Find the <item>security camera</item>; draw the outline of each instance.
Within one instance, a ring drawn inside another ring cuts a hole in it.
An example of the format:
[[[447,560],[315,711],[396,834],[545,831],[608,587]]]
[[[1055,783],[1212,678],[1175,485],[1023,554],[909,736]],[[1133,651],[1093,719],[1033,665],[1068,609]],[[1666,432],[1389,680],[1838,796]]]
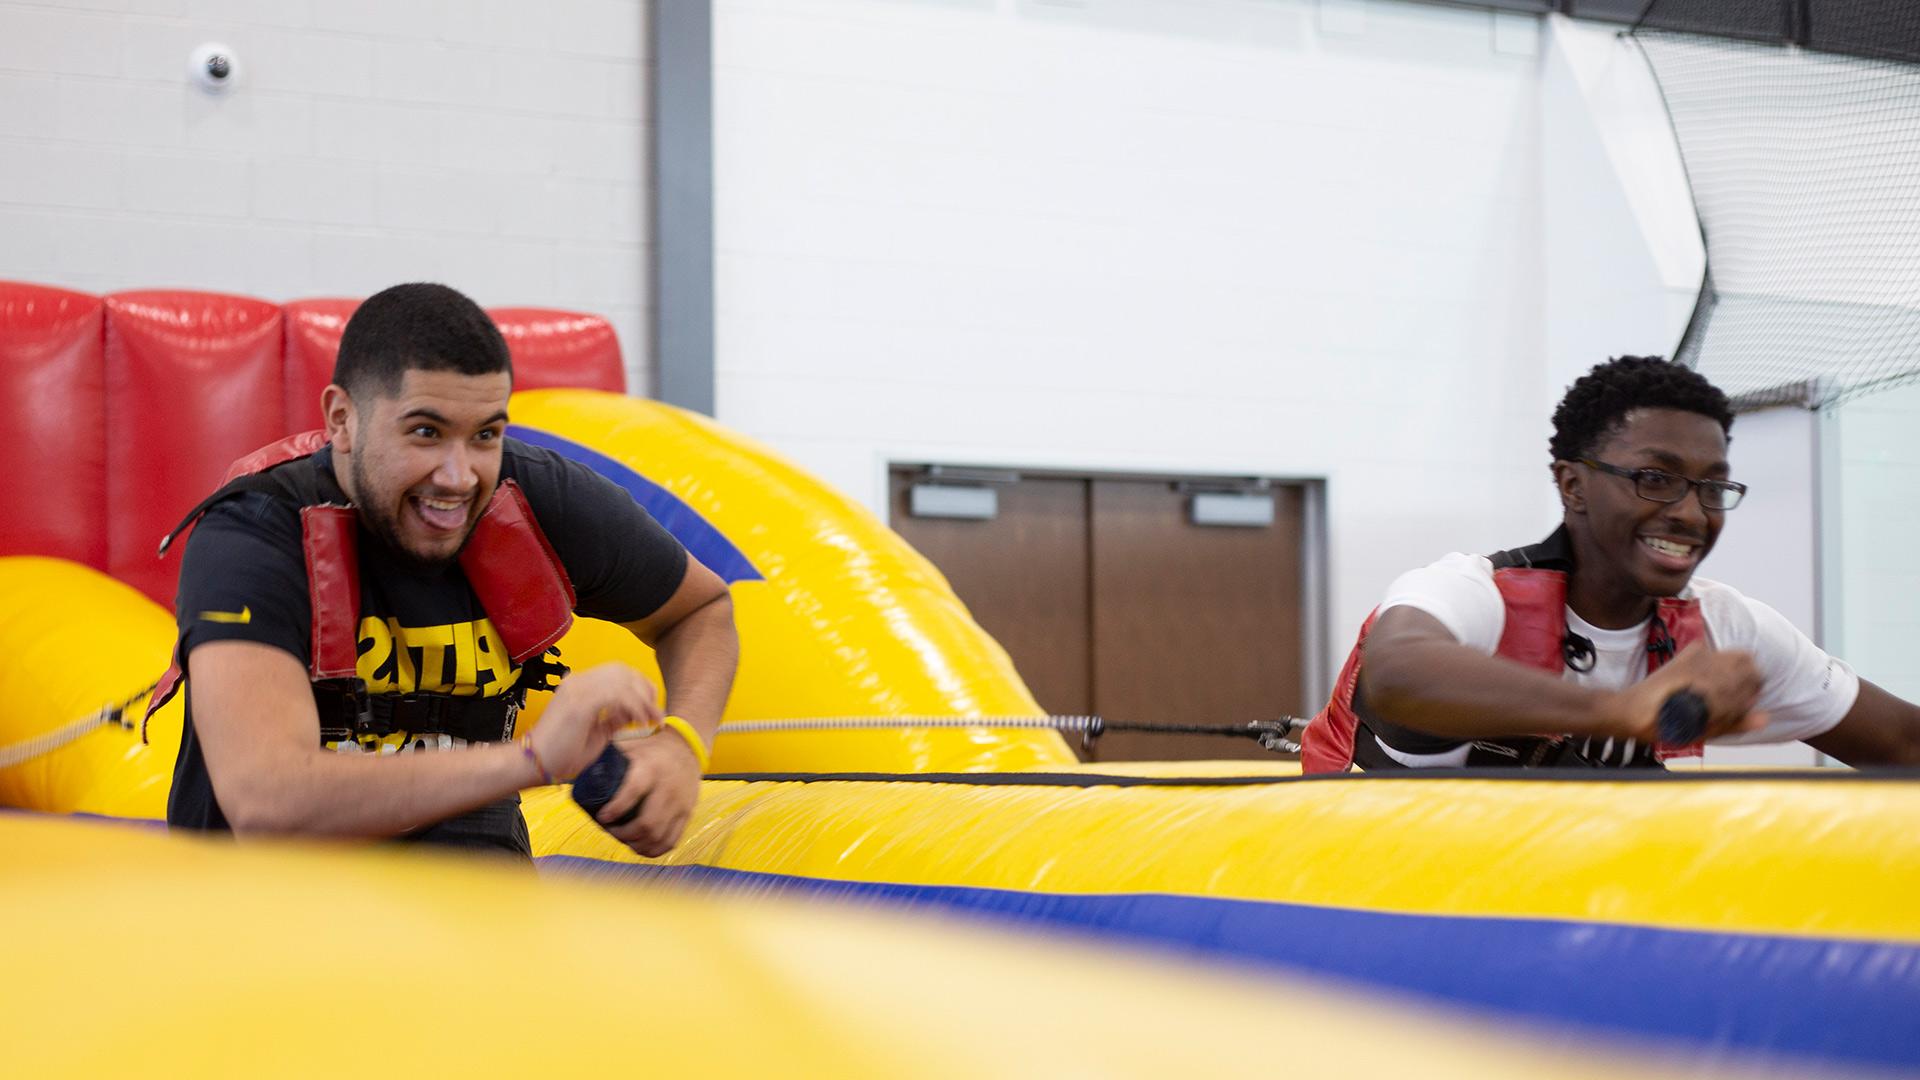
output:
[[[225,92],[236,82],[239,74],[239,64],[233,51],[224,44],[211,42],[198,46],[191,54],[189,64],[189,75],[202,89],[215,93]]]

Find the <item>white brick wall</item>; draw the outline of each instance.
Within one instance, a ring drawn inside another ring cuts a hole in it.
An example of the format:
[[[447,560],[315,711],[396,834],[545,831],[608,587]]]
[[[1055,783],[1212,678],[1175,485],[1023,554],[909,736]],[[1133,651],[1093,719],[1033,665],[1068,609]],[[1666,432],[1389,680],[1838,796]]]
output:
[[[485,304],[547,305],[600,312],[613,320],[628,359],[630,385],[643,394],[650,385],[646,197],[646,44],[643,0],[104,0],[48,2],[0,1],[0,276],[98,291],[135,287],[178,286],[237,291],[274,300],[366,293],[401,280],[432,278],[458,286]],[[244,68],[231,93],[214,97],[188,85],[185,66],[192,47],[211,39],[233,47]]]

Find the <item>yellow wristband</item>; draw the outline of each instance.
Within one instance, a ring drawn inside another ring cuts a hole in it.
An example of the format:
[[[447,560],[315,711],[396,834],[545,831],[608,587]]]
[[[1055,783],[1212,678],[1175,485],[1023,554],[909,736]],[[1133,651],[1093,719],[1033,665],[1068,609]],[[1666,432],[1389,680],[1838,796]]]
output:
[[[689,722],[679,716],[667,715],[662,720],[663,729],[670,729],[677,733],[688,745],[695,755],[702,775],[708,770],[710,759],[709,753],[700,736]]]

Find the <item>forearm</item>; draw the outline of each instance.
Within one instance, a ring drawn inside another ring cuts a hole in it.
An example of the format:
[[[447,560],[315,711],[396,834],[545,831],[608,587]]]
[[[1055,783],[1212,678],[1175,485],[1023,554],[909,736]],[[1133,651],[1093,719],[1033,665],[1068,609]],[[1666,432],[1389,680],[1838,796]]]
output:
[[[1851,766],[1920,766],[1920,707],[1900,699],[1862,678],[1857,699],[1848,713],[1835,728],[1808,741],[1814,748]]]
[[[236,834],[294,834],[370,838],[390,837],[484,806],[541,782],[539,770],[515,744],[487,744],[460,750],[425,751],[390,755],[343,754],[315,747],[257,767],[251,775],[228,778],[227,790],[215,784],[222,808]]]
[[[666,709],[691,723],[711,746],[729,695],[739,656],[739,644],[733,621],[731,597],[723,593],[681,619],[654,644],[664,684]]]
[[[1389,722],[1436,736],[1462,739],[1603,733],[1618,725],[1613,694],[1584,687],[1502,658],[1484,655],[1450,640],[1426,639],[1395,642],[1390,648],[1369,648],[1362,666],[1361,687],[1367,708]]]

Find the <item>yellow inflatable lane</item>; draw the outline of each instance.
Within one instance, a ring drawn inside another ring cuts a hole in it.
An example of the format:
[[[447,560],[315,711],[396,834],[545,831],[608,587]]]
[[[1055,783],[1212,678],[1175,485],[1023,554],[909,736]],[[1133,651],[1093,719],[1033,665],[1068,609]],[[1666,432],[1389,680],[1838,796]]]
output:
[[[1486,1027],[1466,1014],[1420,1010],[1299,981],[1270,979],[888,913],[682,891],[543,880],[509,867],[418,852],[248,847],[108,825],[0,814],[9,888],[0,889],[0,921],[13,928],[1,990],[8,1071],[17,1076],[135,1076],[158,1071],[203,1076],[512,1076],[925,1077],[1412,1076],[1485,1080],[1679,1075],[1681,1062],[1625,1047],[1586,1045]],[[1708,1072],[1739,1076],[1739,1061],[1719,1058]]]
[[[664,860],[641,860],[587,818],[561,787],[528,792],[524,804],[539,856],[574,856],[614,863],[650,862],[819,881],[984,889],[1072,896],[1149,894],[1345,908],[1410,915],[1545,919],[1744,934],[1827,936],[1920,946],[1920,857],[1920,784],[1845,780],[1691,780],[1617,783],[1540,780],[1352,779],[1205,786],[1206,779],[1125,786],[947,782],[900,780],[708,781],[686,840]]]
[[[793,892],[911,904],[1187,951],[1237,964],[1266,965],[1498,1012],[1512,1028],[1558,1027],[1684,1045],[1709,1058],[1740,1052],[1800,1063],[1783,1070],[1801,1075],[1853,1067],[1920,1070],[1920,907],[1919,783],[1899,779],[1698,777],[1601,781],[1558,779],[1143,777],[1001,773],[849,778],[708,780],[690,833],[666,861],[643,866],[553,789],[530,793],[525,805],[545,866],[642,879],[666,875],[748,892]]]

